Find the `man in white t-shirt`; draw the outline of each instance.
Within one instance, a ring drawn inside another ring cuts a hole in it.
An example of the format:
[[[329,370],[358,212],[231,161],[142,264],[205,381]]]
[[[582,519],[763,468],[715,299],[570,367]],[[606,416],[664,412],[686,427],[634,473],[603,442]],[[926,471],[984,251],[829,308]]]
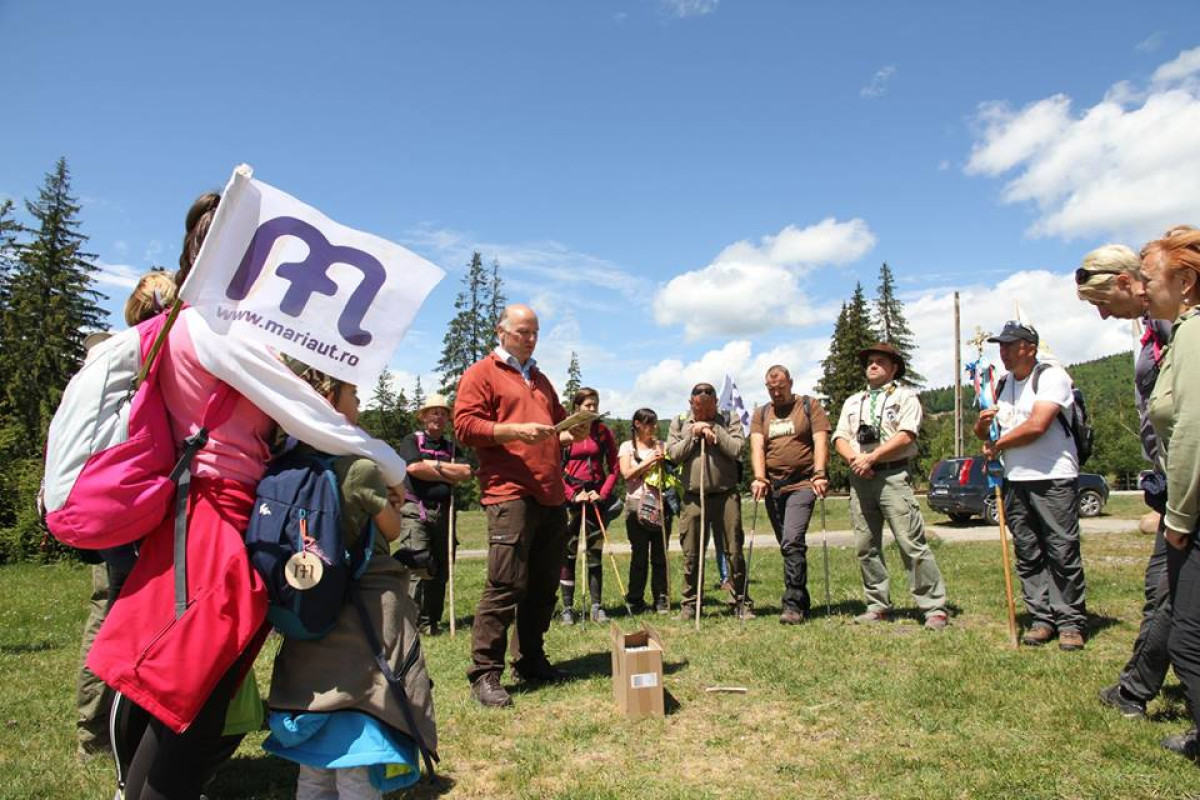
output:
[[[987,341],[999,343],[1001,360],[1008,372],[997,384],[997,402],[993,408],[982,411],[974,429],[977,437],[985,441],[984,452],[990,459],[1001,458],[1004,465],[1003,501],[1006,520],[1012,532],[1017,565],[1026,607],[1034,622],[1021,641],[1034,647],[1049,642],[1058,633],[1060,650],[1082,650],[1086,633],[1085,579],[1081,557],[1078,506],[1078,455],[1067,421],[1073,412],[1074,398],[1071,377],[1060,367],[1037,362],[1038,335],[1034,327],[1010,320],[1000,334]],[[1001,434],[995,441],[989,441],[989,431],[994,418]]]

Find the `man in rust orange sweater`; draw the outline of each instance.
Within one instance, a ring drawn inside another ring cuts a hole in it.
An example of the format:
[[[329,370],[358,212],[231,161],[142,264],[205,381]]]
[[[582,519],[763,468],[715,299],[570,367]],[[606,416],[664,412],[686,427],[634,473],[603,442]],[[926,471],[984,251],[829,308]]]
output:
[[[473,664],[468,673],[473,697],[485,707],[511,706],[512,699],[500,683],[510,623],[517,622],[512,647],[514,672],[526,682],[553,682],[562,676],[549,662],[544,651],[544,636],[553,614],[558,577],[564,554],[566,528],[559,433],[553,427],[567,416],[551,383],[537,367],[533,355],[539,331],[537,314],[525,305],[509,305],[497,323],[498,348],[466,370],[459,382],[454,409],[454,431],[461,444],[475,448],[479,462],[478,478],[487,519],[489,539],[487,579],[474,619],[472,640]]]

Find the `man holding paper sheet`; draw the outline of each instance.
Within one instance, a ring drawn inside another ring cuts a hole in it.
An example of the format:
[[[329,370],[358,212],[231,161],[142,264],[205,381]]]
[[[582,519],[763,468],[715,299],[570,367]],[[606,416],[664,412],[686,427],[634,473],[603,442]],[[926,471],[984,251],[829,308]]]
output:
[[[477,449],[481,498],[488,521],[489,544],[487,578],[474,620],[472,642],[473,664],[468,673],[474,698],[486,707],[511,706],[512,699],[500,683],[510,624],[517,623],[512,645],[514,670],[524,681],[553,682],[561,677],[544,654],[544,640],[555,606],[557,585],[564,552],[566,527],[559,434],[555,426],[567,416],[551,383],[537,367],[533,355],[539,332],[537,315],[530,307],[512,304],[504,309],[496,329],[500,346],[462,374],[454,406],[454,430],[461,444]]]

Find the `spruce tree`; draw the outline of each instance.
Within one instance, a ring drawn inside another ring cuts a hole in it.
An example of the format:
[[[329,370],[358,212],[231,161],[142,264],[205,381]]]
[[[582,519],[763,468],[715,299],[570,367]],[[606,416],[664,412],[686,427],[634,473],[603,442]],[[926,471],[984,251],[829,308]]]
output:
[[[413,430],[414,426],[413,416],[407,408],[407,400],[403,391],[395,392],[392,388],[392,374],[385,368],[381,373],[373,391],[370,408],[366,409],[360,414],[359,423],[362,428],[373,436],[386,442],[394,448],[398,447],[405,436]]]
[[[463,286],[455,300],[456,313],[448,325],[441,356],[437,366],[442,382],[440,389],[443,394],[452,395],[463,372],[495,347],[495,326],[505,302],[499,271],[498,262],[494,261],[490,274],[485,270],[480,253],[475,251],[462,280]]]
[[[857,282],[851,301],[842,305],[831,339],[828,356],[822,361],[823,375],[816,388],[820,393],[828,398],[828,407],[830,414],[837,417],[846,398],[865,387],[864,371],[858,356],[860,351],[879,340],[879,335],[872,324],[869,309],[861,285]]]
[[[17,418],[31,442],[39,442],[67,382],[78,369],[84,358],[83,340],[88,333],[101,327],[106,316],[98,304],[99,292],[93,289],[94,255],[82,250],[88,238],[79,231],[79,205],[70,192],[70,177],[66,159],[59,159],[53,171],[47,174],[37,199],[25,205],[35,224],[30,228],[31,240],[17,248],[17,263],[6,281],[9,293],[0,326],[0,352],[4,353],[0,367],[4,373],[3,408]]]
[[[926,380],[912,368],[912,357],[916,349],[912,331],[905,318],[901,301],[896,297],[894,279],[889,266],[885,261],[880,268],[879,280],[874,307],[874,321],[881,340],[894,346],[903,356],[906,363],[906,372],[904,381],[913,385],[922,385]]]
[[[569,404],[576,393],[582,385],[581,372],[577,354],[575,351],[571,351],[570,361],[568,368],[568,378],[564,390],[562,401]]]
[[[419,374],[416,379],[413,398],[411,407],[414,414],[418,412],[425,403],[426,397]]]

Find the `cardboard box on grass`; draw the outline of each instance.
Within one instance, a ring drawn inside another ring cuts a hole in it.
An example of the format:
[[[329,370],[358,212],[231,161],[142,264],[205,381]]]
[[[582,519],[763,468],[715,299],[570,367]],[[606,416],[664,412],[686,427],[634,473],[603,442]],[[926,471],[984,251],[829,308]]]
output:
[[[630,719],[638,719],[648,717],[664,717],[665,709],[663,679],[663,648],[659,635],[649,625],[629,634],[624,634],[614,622],[611,627],[612,643],[612,665],[614,696],[617,707]]]

